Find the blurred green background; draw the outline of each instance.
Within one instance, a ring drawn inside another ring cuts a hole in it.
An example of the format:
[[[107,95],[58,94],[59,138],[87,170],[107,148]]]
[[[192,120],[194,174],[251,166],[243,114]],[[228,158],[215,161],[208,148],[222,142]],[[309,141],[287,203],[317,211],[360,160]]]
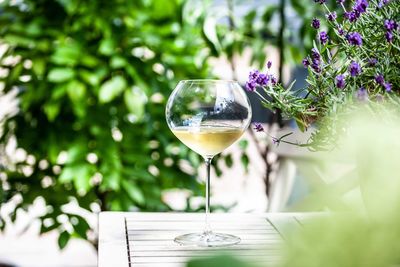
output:
[[[18,197],[15,208],[6,217],[0,217],[0,229],[4,229],[9,218],[15,222],[19,208],[27,210],[38,197],[45,201],[46,209],[38,218],[41,224],[41,233],[57,230],[59,234],[58,244],[63,249],[71,237],[87,239],[96,244],[95,237],[89,238],[90,226],[84,217],[65,208],[71,201],[86,211],[119,210],[168,211],[172,209],[161,198],[165,190],[178,188],[190,190],[192,196],[203,196],[203,185],[195,179],[201,162],[199,156],[189,150],[172,135],[165,122],[164,107],[167,98],[180,79],[216,77],[209,59],[224,58],[229,64],[233,78],[238,78],[236,58],[247,50],[251,51],[251,66],[262,67],[270,55],[266,54],[266,46],[274,47],[279,59],[275,64],[283,81],[289,79],[284,76],[283,67],[295,68],[311,45],[315,33],[308,30],[309,20],[319,12],[318,8],[303,1],[289,0],[271,1],[251,1],[117,0],[104,1],[90,0],[28,0],[14,1],[2,0],[0,4],[0,68],[0,95],[16,94],[19,105],[15,114],[0,118],[1,177],[0,198],[3,204]],[[243,141],[240,162],[233,162],[231,154],[220,157],[227,165],[240,164],[247,168],[250,161]],[[14,155],[6,155],[6,146],[13,141],[18,148]],[[60,222],[58,216],[65,213],[68,221]],[[193,208],[188,204],[186,210]]]

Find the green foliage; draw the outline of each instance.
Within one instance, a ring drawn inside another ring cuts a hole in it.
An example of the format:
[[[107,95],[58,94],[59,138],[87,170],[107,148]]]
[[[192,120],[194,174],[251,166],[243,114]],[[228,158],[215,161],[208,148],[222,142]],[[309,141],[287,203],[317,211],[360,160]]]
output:
[[[164,112],[166,99],[179,80],[190,77],[202,78],[208,75],[204,42],[199,28],[184,19],[184,1],[176,0],[167,1],[155,0],[131,1],[29,0],[16,2],[5,0],[0,5],[0,40],[7,48],[0,60],[2,68],[8,70],[8,75],[0,77],[6,93],[16,86],[19,90],[20,112],[4,125],[5,132],[0,139],[4,145],[10,135],[15,135],[19,148],[24,149],[31,160],[25,159],[13,166],[7,166],[7,189],[4,193],[2,202],[6,202],[16,195],[22,195],[22,200],[11,215],[14,220],[18,209],[27,209],[39,195],[46,199],[46,213],[41,216],[42,233],[57,229],[60,233],[59,244],[61,248],[67,244],[70,236],[84,238],[89,227],[84,219],[74,214],[66,214],[72,230],[56,218],[65,212],[63,206],[75,199],[80,207],[90,211],[95,202],[104,210],[129,210],[134,209],[158,211],[165,211],[170,209],[161,199],[162,190],[170,188],[188,188],[197,195],[202,193],[202,188],[194,178],[200,161],[198,156],[179,143],[166,126]],[[182,162],[189,160],[195,169],[189,173],[180,168]]]
[[[311,31],[306,31],[303,29],[308,29],[309,20],[318,13],[318,9],[304,1],[300,1],[294,0],[285,2],[286,10],[292,9],[296,15],[296,19],[292,20],[286,19],[286,25],[283,36],[284,47],[280,47],[280,35],[279,30],[280,26],[278,15],[280,7],[283,3],[262,5],[250,10],[245,14],[240,16],[236,15],[236,11],[240,9],[245,10],[249,3],[245,1],[237,0],[228,0],[225,6],[212,7],[212,3],[196,6],[196,8],[207,10],[202,18],[204,25],[204,34],[214,56],[225,56],[234,64],[234,55],[240,55],[247,49],[251,50],[252,55],[250,64],[263,67],[268,57],[265,53],[265,49],[268,45],[277,47],[279,49],[284,49],[285,63],[297,64],[306,53],[307,49],[312,48],[312,39],[315,34]]]
[[[229,266],[232,267],[254,267],[254,266],[235,258],[231,255],[229,254],[225,254],[227,255],[218,255],[218,256],[201,259],[197,259],[189,261],[186,266],[189,267],[206,267],[204,266],[211,267]]]
[[[370,1],[368,9],[355,21],[351,21],[345,18],[342,7],[337,6],[339,17],[328,24],[332,33],[329,41],[325,45],[319,40],[313,42],[313,50],[310,56],[306,57],[304,63],[308,66],[307,87],[297,91],[290,90],[293,85],[286,88],[280,84],[262,86],[267,98],[260,95],[263,105],[272,110],[281,110],[286,117],[295,119],[301,131],[305,131],[316,122],[318,130],[312,134],[311,138],[306,145],[315,150],[330,149],[336,145],[335,136],[346,130],[346,124],[340,119],[341,114],[350,112],[354,103],[362,102],[370,105],[371,110],[377,108],[375,104],[383,102],[399,105],[400,71],[400,36],[397,28],[392,30],[393,40],[387,40],[388,31],[385,25],[385,20],[400,21],[400,1],[390,1],[379,9],[379,1]],[[348,40],[348,34],[358,33],[363,42],[358,44]],[[352,64],[357,64],[360,68],[360,73],[353,73],[349,70]],[[337,78],[342,77],[344,85],[338,85]],[[318,38],[322,30],[313,30]],[[382,75],[383,82],[378,82],[377,75]],[[324,4],[327,15],[330,11],[328,7]]]

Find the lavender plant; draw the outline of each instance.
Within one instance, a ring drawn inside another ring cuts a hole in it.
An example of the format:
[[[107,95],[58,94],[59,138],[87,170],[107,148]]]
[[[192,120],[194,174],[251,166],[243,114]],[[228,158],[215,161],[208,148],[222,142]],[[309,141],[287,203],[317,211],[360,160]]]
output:
[[[306,131],[313,123],[317,126],[307,143],[296,143],[289,142],[285,139],[289,134],[279,137],[272,137],[273,142],[278,144],[282,142],[306,146],[317,150],[326,149],[335,145],[335,137],[346,129],[345,125],[338,125],[339,117],[343,114],[348,113],[356,103],[362,103],[369,106],[371,111],[376,112],[380,103],[390,103],[393,107],[398,108],[400,91],[400,0],[359,0],[353,1],[337,0],[337,10],[329,10],[325,0],[314,0],[315,4],[319,4],[324,8],[325,16],[323,20],[314,18],[309,25],[316,30],[316,39],[309,55],[301,63],[308,69],[307,86],[300,90],[292,90],[294,82],[287,88],[277,81],[268,71],[264,73],[258,70],[252,71],[246,84],[246,89],[259,95],[263,105],[272,110],[280,110],[285,117],[295,119],[301,131]],[[259,131],[265,130],[257,123],[254,130]],[[264,90],[268,97],[263,97],[259,90]]]

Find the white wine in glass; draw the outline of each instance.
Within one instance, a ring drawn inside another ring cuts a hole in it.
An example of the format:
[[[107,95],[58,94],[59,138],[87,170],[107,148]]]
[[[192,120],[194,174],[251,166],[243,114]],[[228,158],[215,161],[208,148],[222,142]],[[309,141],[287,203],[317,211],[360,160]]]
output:
[[[250,103],[244,91],[236,81],[212,80],[185,80],[180,82],[172,93],[168,100],[166,108],[166,117],[168,125],[171,130],[178,139],[189,148],[203,157],[207,166],[205,227],[204,231],[200,233],[191,233],[176,237],[175,241],[180,244],[185,245],[212,246],[223,246],[232,245],[240,242],[240,238],[229,234],[220,233],[216,233],[212,231],[208,221],[208,216],[210,212],[210,172],[211,162],[214,156],[220,153],[239,139],[250,124],[252,113]]]
[[[178,139],[192,150],[201,155],[206,157],[208,156],[212,157],[220,153],[235,142],[236,140],[240,138],[243,133],[243,129],[234,127],[227,127],[219,126],[221,127],[212,126],[208,127],[206,126],[202,126],[193,130],[189,127],[178,127],[171,130]]]

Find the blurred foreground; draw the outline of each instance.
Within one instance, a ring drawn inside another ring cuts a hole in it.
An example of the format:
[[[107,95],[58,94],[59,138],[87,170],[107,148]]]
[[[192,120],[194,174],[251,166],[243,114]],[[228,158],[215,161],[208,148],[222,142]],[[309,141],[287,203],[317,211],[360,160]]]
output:
[[[319,160],[325,171],[321,172],[321,176],[337,176],[338,170],[348,170],[345,174],[330,185],[317,188],[310,195],[306,204],[308,208],[324,206],[328,216],[311,220],[304,225],[304,229],[300,232],[293,232],[292,238],[288,242],[283,261],[280,266],[294,267],[299,266],[315,267],[346,266],[400,266],[400,245],[398,241],[400,234],[400,195],[397,190],[400,186],[400,165],[397,161],[400,157],[400,133],[399,114],[391,109],[383,109],[375,113],[371,112],[371,106],[365,106],[342,122],[347,128],[346,135],[339,137],[339,148]],[[189,267],[208,266],[243,266],[254,266],[228,257],[223,257],[210,260],[189,262]]]

